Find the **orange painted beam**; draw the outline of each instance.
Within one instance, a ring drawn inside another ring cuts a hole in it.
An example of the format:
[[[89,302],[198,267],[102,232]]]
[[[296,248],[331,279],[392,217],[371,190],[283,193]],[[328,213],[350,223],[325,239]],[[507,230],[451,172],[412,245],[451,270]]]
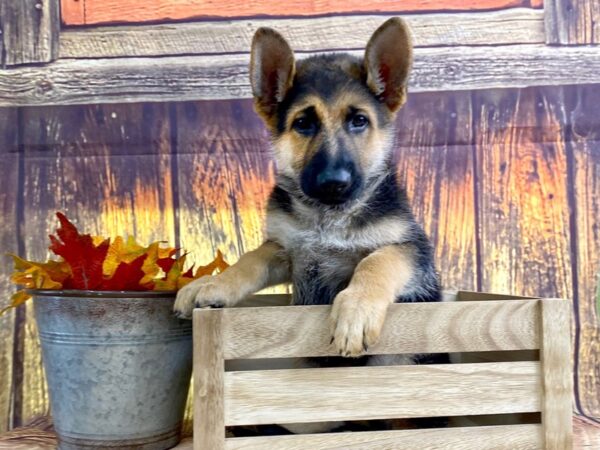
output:
[[[245,2],[230,0],[148,0],[144,1],[134,0],[61,0],[63,13],[63,22],[68,25],[74,25],[108,23],[123,23],[180,20],[205,17],[289,16],[316,15],[342,13],[441,11],[463,11],[501,9],[513,7],[526,7],[543,0],[408,0],[391,2],[384,0],[292,0],[285,2],[274,2],[267,0],[252,0]]]
[[[85,0],[61,0],[61,18],[63,23],[68,24],[85,24]]]

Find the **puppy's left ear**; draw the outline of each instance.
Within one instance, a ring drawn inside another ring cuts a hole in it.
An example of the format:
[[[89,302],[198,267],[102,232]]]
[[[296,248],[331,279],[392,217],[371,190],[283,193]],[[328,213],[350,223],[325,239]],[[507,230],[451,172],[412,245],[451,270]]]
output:
[[[295,62],[294,55],[287,41],[277,32],[271,28],[262,27],[257,30],[252,41],[250,68],[250,81],[257,111],[268,123],[272,120],[276,112],[278,103],[282,101],[292,84],[295,71]]]
[[[367,72],[367,85],[387,106],[392,113],[400,108],[406,100],[408,78],[412,63],[412,42],[408,25],[402,19],[395,17],[389,19],[380,26],[374,33],[367,44],[364,61],[365,68]]]

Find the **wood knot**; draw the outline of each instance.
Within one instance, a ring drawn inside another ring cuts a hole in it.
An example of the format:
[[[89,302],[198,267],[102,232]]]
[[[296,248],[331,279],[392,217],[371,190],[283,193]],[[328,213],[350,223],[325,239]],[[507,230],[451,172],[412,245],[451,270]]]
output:
[[[51,81],[44,79],[45,80],[40,80],[37,84],[38,90],[42,93],[47,93],[53,89],[53,85]]]

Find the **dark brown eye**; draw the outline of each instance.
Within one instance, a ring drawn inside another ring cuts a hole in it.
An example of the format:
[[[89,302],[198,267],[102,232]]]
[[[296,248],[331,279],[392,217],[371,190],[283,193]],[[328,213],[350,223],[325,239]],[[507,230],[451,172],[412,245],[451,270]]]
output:
[[[365,115],[361,114],[355,114],[350,118],[349,125],[349,131],[352,132],[358,133],[363,131],[367,128],[369,123],[369,119]]]
[[[316,132],[318,127],[315,119],[309,116],[304,116],[295,119],[292,124],[292,128],[299,133],[303,135],[314,135]]]

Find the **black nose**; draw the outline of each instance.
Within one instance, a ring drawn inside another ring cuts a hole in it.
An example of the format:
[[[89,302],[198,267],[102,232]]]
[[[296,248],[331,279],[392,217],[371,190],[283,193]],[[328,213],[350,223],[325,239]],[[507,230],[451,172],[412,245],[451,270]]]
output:
[[[352,174],[348,169],[344,168],[329,169],[329,168],[318,174],[316,181],[316,187],[325,197],[331,197],[343,195],[347,189],[352,185]]]
[[[301,185],[302,189],[306,195],[328,205],[338,205],[346,202],[354,197],[359,190],[362,183],[360,175],[355,164],[347,153],[338,154],[333,158],[325,151],[319,151],[315,155],[303,170],[301,177]]]

